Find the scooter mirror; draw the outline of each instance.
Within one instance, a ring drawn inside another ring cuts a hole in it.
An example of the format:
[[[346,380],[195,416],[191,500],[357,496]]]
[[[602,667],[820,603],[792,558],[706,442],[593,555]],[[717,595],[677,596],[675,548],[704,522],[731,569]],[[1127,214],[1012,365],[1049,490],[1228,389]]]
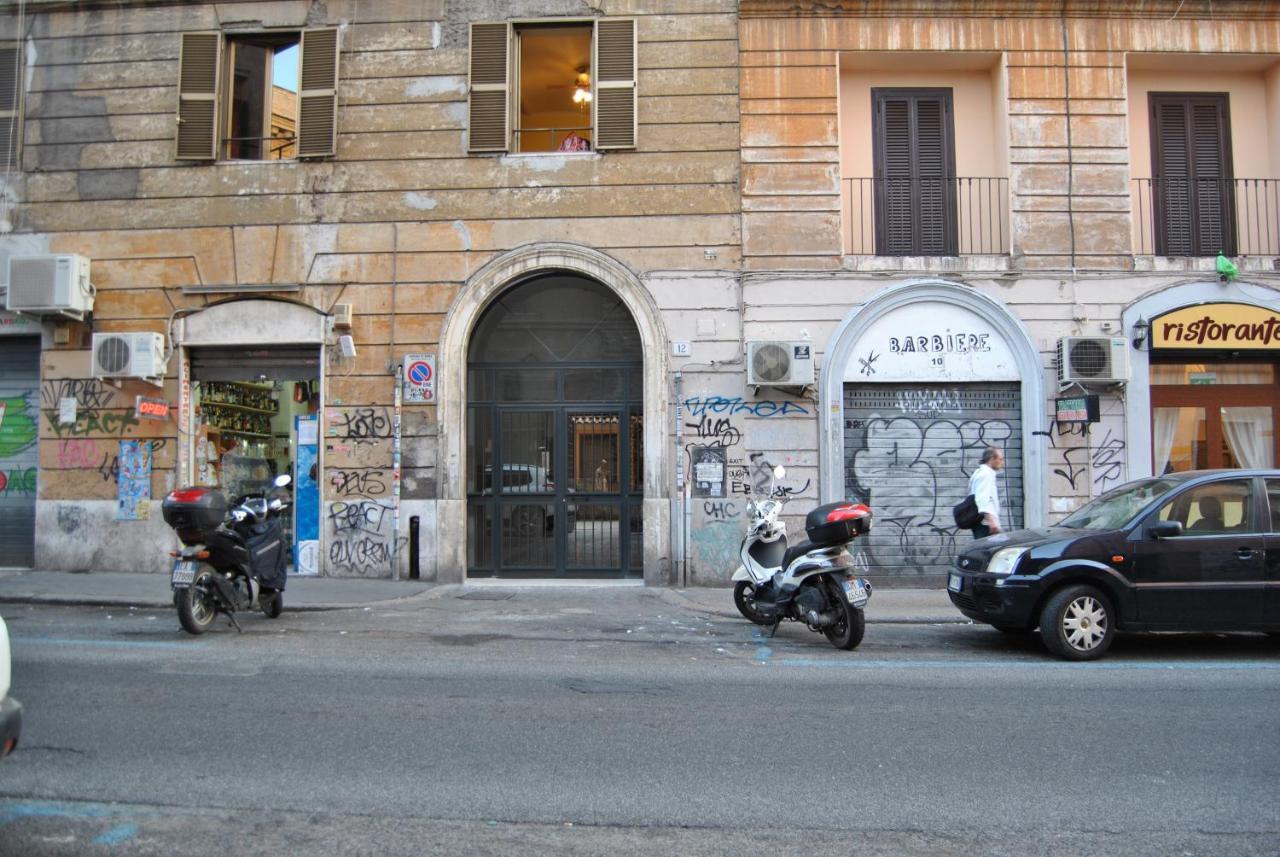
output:
[[[773,475],[775,479],[781,479],[785,476],[786,470],[782,465],[778,465],[773,468]]]
[[[287,486],[292,482],[290,474],[280,474],[273,480],[273,484],[275,487],[282,488]]]

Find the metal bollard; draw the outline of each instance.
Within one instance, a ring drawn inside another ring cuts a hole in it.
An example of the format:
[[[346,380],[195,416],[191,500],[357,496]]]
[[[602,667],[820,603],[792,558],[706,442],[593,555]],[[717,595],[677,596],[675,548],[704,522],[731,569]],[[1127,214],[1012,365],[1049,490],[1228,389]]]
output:
[[[411,516],[409,520],[409,579],[418,580],[420,576],[419,557],[419,534],[420,520],[419,516]]]

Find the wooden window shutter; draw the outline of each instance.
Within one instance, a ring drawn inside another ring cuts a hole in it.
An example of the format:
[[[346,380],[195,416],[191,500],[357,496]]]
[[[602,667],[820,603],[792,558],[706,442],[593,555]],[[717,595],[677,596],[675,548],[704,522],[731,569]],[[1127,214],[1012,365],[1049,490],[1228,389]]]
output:
[[[472,23],[470,33],[468,150],[474,152],[502,152],[508,150],[509,127],[508,82],[509,77],[508,56],[510,41],[509,24],[502,23]]]
[[[20,167],[20,153],[22,138],[22,126],[21,103],[23,72],[23,52],[20,44],[0,45],[0,168],[13,169]]]
[[[1157,254],[1168,256],[1212,256],[1220,252],[1233,256],[1236,250],[1235,199],[1229,131],[1228,98],[1223,93],[1152,93],[1150,97],[1152,153]]]
[[[176,145],[176,158],[184,160],[211,160],[217,157],[217,101],[221,51],[221,35],[217,32],[183,33],[180,48]]]
[[[955,176],[950,89],[913,90],[873,88],[876,231],[876,254],[890,256],[915,255],[953,255],[957,253]]]
[[[337,28],[317,28],[302,30],[300,50],[300,78],[298,102],[297,156],[301,158],[333,156],[336,150],[336,107],[339,48],[339,37]]]
[[[595,130],[594,149],[635,149],[637,136],[636,35],[634,19],[609,18],[597,21],[595,44],[595,97],[593,102],[595,113]]]

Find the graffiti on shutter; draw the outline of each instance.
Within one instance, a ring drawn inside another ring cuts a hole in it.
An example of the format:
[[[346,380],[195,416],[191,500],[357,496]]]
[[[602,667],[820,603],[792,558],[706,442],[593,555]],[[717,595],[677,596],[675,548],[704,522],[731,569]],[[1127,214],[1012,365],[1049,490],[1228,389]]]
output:
[[[970,384],[946,386],[846,384],[844,390],[845,496],[870,504],[875,516],[873,529],[862,546],[867,573],[917,583],[942,583],[958,547],[972,539],[968,531],[957,532],[950,509],[966,495],[969,476],[978,465],[985,446],[1001,448],[1007,462],[998,483],[1004,529],[1018,529],[1023,521],[1021,397],[1018,384]]]

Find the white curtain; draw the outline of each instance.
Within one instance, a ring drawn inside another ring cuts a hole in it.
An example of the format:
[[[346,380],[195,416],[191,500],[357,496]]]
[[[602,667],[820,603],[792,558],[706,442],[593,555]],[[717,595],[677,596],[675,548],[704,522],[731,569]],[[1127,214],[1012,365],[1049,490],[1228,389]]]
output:
[[[1221,409],[1223,430],[1232,454],[1243,468],[1270,468],[1274,466],[1274,439],[1272,421],[1272,409],[1268,407],[1229,407]]]
[[[1153,458],[1153,474],[1160,475],[1165,473],[1169,464],[1178,425],[1180,408],[1154,408]]]

